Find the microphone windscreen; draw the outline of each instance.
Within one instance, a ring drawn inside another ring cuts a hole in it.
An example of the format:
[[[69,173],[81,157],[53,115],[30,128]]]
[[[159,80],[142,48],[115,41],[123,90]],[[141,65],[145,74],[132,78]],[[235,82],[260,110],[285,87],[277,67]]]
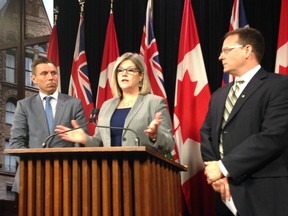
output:
[[[93,116],[94,115],[98,115],[98,114],[100,110],[101,109],[95,108],[94,107],[91,111],[91,115]]]

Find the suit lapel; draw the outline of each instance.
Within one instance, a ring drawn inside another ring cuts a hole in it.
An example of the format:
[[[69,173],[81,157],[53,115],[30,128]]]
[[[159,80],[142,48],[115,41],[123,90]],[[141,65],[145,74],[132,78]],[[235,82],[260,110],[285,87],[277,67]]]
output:
[[[66,101],[65,97],[61,94],[58,95],[58,96],[56,108],[56,111],[54,119],[54,128],[55,126],[60,124],[65,111],[66,105],[65,101]]]
[[[48,136],[50,132],[49,133],[48,123],[46,118],[46,114],[44,110],[43,103],[39,94],[33,99],[32,103],[32,107],[35,111],[35,116],[37,116],[39,122],[43,129],[44,128],[46,129],[44,130],[48,133],[46,135]]]
[[[264,80],[267,76],[267,72],[262,69],[260,69],[254,76],[250,81],[243,91],[239,96],[232,110],[226,123],[226,126],[229,122],[238,112],[248,99],[263,83],[263,78]]]
[[[111,118],[117,108],[118,105],[120,101],[120,98],[116,98],[114,99],[113,99],[107,108],[107,110],[105,110],[105,120],[104,122],[105,126],[110,126],[110,124]]]
[[[220,92],[219,96],[220,97],[216,99],[216,101],[218,104],[217,111],[218,109],[217,118],[217,126],[220,128],[217,128],[217,131],[221,131],[222,127],[223,115],[225,107],[226,100],[228,95],[229,91],[233,84],[233,82],[232,82],[228,84],[223,88],[223,92]]]
[[[126,118],[125,122],[124,127],[128,127],[128,126],[135,116],[139,111],[143,103],[144,96],[143,95],[139,95],[137,98],[137,100],[136,100],[134,105],[131,109]]]

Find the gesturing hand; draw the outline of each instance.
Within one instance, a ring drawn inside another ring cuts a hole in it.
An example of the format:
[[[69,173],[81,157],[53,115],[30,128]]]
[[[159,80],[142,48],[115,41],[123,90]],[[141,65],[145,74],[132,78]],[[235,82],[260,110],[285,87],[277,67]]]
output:
[[[57,125],[55,131],[55,132],[60,133],[62,133],[57,136],[59,136],[63,139],[72,142],[85,144],[87,140],[86,135],[86,134],[82,128],[73,131],[65,132],[66,131],[70,129],[71,128],[66,127],[62,125]],[[79,126],[76,120],[72,120],[71,123],[73,127],[74,128],[78,128]]]
[[[144,130],[144,133],[150,137],[152,139],[156,139],[157,137],[157,131],[159,124],[160,126],[161,120],[161,112],[157,112],[154,117],[152,121],[150,123],[146,130]]]

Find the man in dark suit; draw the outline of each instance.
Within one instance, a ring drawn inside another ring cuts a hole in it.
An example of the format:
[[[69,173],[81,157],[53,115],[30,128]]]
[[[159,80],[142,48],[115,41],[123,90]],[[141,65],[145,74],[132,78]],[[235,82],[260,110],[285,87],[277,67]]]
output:
[[[49,135],[54,132],[55,126],[59,124],[71,127],[71,120],[74,119],[80,122],[80,126],[85,123],[85,115],[82,103],[79,99],[60,93],[57,91],[59,75],[56,67],[48,58],[40,58],[33,61],[32,66],[32,74],[31,78],[34,84],[38,86],[39,90],[39,94],[31,96],[17,102],[17,106],[14,114],[14,118],[11,130],[10,148],[42,148],[42,144]],[[60,137],[56,136],[47,141],[47,147],[73,147],[74,143],[62,140]],[[52,110],[52,120],[54,123],[49,131],[48,120],[45,113],[46,101],[46,96],[52,97],[50,102]],[[16,177],[16,181],[13,190],[17,191],[18,182]]]
[[[224,72],[234,76],[235,82],[227,85],[214,92],[211,98],[209,110],[201,130],[201,151],[205,166],[205,172],[208,183],[212,185],[215,192],[215,199],[217,215],[233,215],[230,210],[234,211],[234,215],[247,216],[288,216],[288,76],[280,75],[266,72],[260,65],[264,50],[264,40],[260,32],[252,28],[240,28],[226,33],[219,59],[223,64]],[[235,104],[230,103],[230,111],[227,118],[227,106],[226,98],[231,87],[240,80],[242,84],[238,85],[239,89],[234,91],[234,97],[238,98]],[[226,118],[222,116],[226,111]]]

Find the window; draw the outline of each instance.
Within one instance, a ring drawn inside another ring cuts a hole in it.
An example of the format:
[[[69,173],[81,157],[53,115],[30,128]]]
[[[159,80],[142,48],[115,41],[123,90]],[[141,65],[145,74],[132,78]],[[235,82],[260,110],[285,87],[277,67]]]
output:
[[[17,100],[15,100],[9,99],[6,104],[5,109],[5,123],[8,124],[12,124],[14,116],[14,114],[16,106],[16,102],[13,102]]]
[[[2,170],[7,172],[11,172],[15,173],[16,171],[16,157],[14,156],[5,154],[4,157],[4,162],[2,168]],[[9,148],[9,141],[7,141],[9,140],[5,141],[5,149],[8,148]]]
[[[33,84],[32,80],[31,79],[32,72],[31,69],[32,62],[32,58],[26,57],[25,58],[25,85],[28,86],[32,86]]]
[[[11,83],[15,83],[15,64],[16,66],[15,58],[15,54],[9,53],[9,49],[6,53],[6,81]]]

